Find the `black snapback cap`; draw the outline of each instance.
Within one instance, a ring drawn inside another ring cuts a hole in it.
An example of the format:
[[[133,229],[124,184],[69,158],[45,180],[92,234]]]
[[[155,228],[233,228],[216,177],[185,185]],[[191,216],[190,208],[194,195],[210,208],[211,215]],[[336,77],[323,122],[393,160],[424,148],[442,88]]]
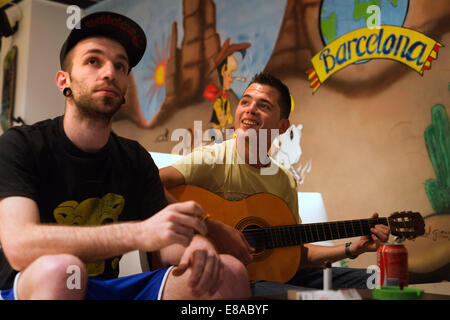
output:
[[[86,16],[80,20],[80,29],[73,28],[63,45],[60,52],[60,64],[62,69],[64,60],[68,52],[80,41],[87,38],[95,36],[102,36],[110,38],[119,42],[125,49],[127,53],[129,61],[130,69],[137,65],[144,53],[146,48],[147,42],[145,33],[139,25],[128,17],[112,12],[96,12]]]

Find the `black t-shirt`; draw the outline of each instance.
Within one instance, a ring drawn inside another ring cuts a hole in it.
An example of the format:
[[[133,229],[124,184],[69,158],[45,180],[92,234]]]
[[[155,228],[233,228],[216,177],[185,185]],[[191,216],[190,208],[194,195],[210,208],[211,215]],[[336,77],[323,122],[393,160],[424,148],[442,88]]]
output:
[[[85,152],[76,147],[65,134],[63,128],[63,116],[54,119],[42,121],[30,126],[13,127],[5,132],[0,138],[0,198],[19,196],[30,198],[38,204],[41,223],[55,223],[65,225],[98,225],[122,221],[144,220],[165,207],[167,203],[158,170],[149,153],[137,142],[116,135],[112,132],[106,146],[94,153]],[[90,276],[99,276],[105,278],[114,278],[118,276],[119,270],[118,264],[120,256],[105,260],[87,264],[87,269]],[[14,276],[17,272],[11,269],[0,247],[0,289],[11,288]]]

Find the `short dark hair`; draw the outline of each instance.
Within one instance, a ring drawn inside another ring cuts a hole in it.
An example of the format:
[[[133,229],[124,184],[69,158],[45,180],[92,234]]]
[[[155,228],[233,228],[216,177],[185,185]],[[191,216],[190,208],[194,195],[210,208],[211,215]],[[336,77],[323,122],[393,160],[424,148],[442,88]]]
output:
[[[66,55],[64,58],[62,65],[62,70],[67,72],[70,73],[71,73],[72,65],[73,54],[73,50],[70,50]]]
[[[269,73],[265,72],[262,72],[255,75],[251,81],[248,86],[254,83],[262,84],[263,85],[267,85],[275,88],[280,92],[280,97],[278,102],[280,107],[280,115],[281,119],[288,119],[291,109],[291,97],[289,89],[282,81]]]

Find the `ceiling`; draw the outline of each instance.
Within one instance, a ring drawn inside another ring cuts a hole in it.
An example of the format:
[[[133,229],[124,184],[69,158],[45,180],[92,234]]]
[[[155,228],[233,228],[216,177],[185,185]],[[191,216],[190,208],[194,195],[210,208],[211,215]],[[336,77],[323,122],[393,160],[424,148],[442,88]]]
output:
[[[103,1],[105,0],[48,0],[48,1],[61,3],[69,5],[76,5],[84,9],[90,6],[99,2]]]
[[[47,1],[60,3],[70,5],[76,5],[84,9],[99,2],[104,1],[106,0],[47,0]],[[21,1],[22,0],[14,0],[11,2],[16,3],[17,3]]]

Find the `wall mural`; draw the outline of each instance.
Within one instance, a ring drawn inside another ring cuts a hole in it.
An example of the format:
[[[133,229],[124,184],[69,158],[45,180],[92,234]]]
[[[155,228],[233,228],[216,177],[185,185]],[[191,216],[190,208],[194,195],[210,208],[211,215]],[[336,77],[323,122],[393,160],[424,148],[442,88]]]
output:
[[[299,125],[291,125],[285,133],[279,136],[274,140],[271,151],[272,151],[272,156],[281,164],[288,169],[294,176],[299,184],[303,184],[307,173],[311,172],[311,159],[297,168],[294,165],[298,163],[302,154],[301,143],[300,143],[302,134],[300,133],[303,127],[300,123]]]
[[[112,126],[117,133],[137,140],[150,151],[183,154],[193,147],[229,138],[236,106],[247,85],[255,73],[265,70],[279,77],[289,86],[295,106],[291,113],[289,130],[274,141],[272,155],[287,167],[298,180],[298,191],[322,193],[329,220],[343,220],[369,217],[374,211],[385,217],[395,211],[411,210],[421,212],[425,219],[427,232],[423,236],[407,243],[411,281],[430,281],[449,280],[450,269],[449,128],[448,124],[450,55],[447,48],[450,38],[450,8],[447,0],[273,0],[141,0],[127,1],[109,0],[90,7],[87,12],[109,10],[128,15],[143,27],[149,39],[147,49],[142,61],[130,76],[126,102]],[[376,255],[366,254],[347,263],[352,266],[376,264]]]
[[[360,1],[345,1],[337,3],[332,0],[323,0],[321,4],[320,23],[320,30],[325,47],[311,59],[313,66],[307,73],[311,86],[315,92],[326,79],[341,69],[353,63],[365,63],[372,59],[389,59],[403,63],[423,75],[423,72],[431,68],[431,61],[437,58],[437,52],[442,45],[420,33],[413,30],[401,27],[406,17],[409,1],[388,0]]]

